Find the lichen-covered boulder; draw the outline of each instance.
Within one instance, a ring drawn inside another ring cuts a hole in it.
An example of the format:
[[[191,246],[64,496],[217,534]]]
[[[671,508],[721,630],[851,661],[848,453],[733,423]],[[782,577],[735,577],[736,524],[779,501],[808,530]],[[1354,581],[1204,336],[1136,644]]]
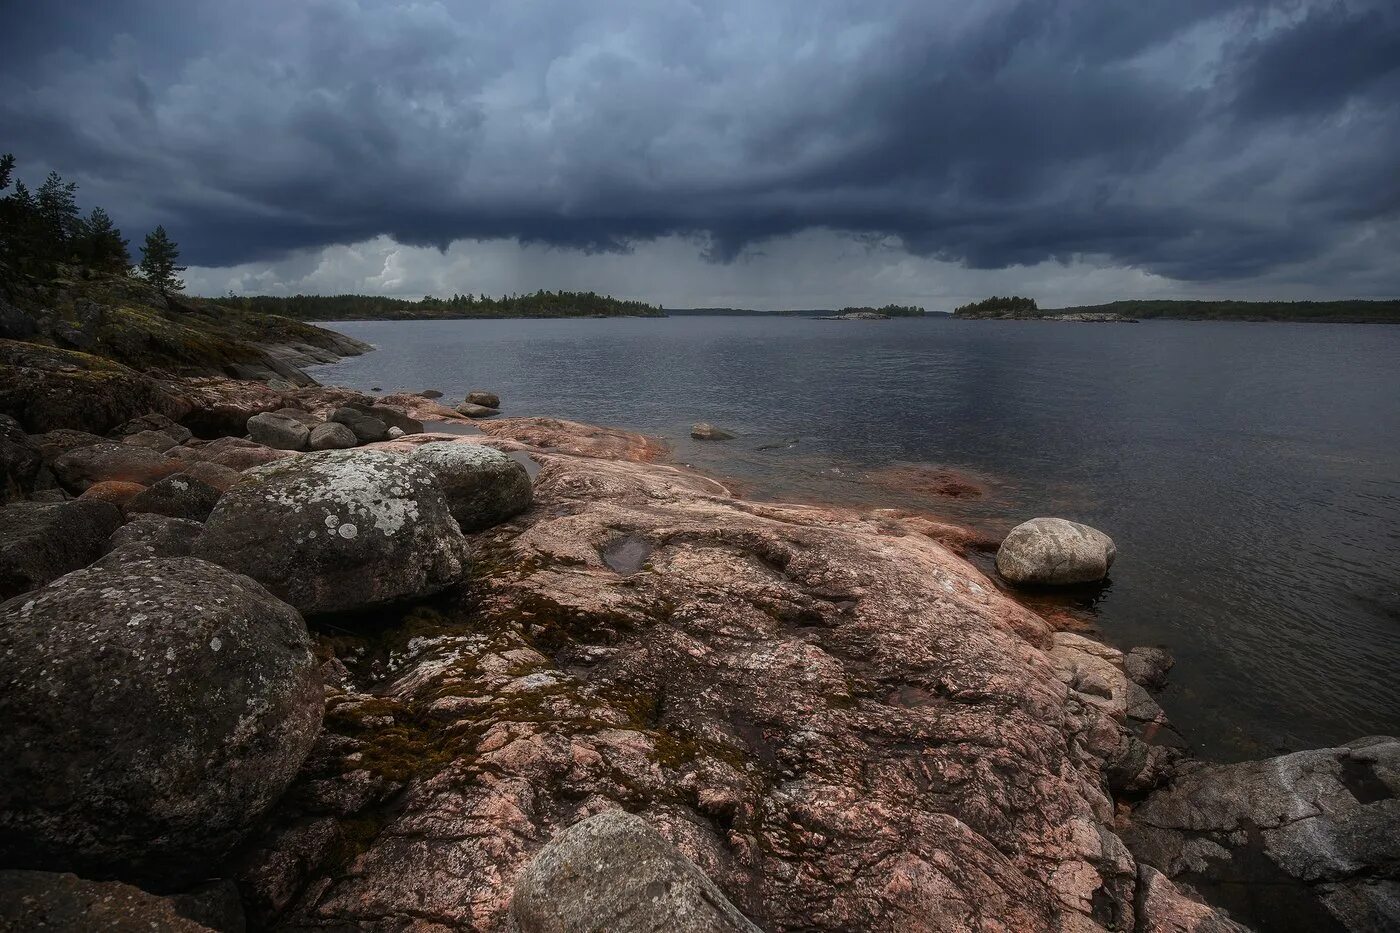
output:
[[[119,509],[108,503],[80,499],[74,501],[57,503],[15,502],[0,508],[0,600],[29,591],[91,562],[102,554],[106,540],[123,521]]]
[[[0,862],[174,887],[206,876],[285,789],[316,739],[324,706],[319,670],[302,617],[252,580],[203,560],[137,560],[73,571],[39,590],[0,604],[0,721],[7,725],[0,739]]]
[[[340,611],[436,592],[453,583],[469,564],[469,547],[450,511],[436,476],[428,467],[408,458],[378,451],[355,450],[313,453],[253,470],[224,495],[206,523],[206,530],[195,553],[253,577],[305,613]]]
[[[387,437],[388,425],[382,420],[372,416],[359,409],[348,406],[342,406],[334,411],[328,420],[347,426],[361,443],[368,443],[383,440]]]
[[[275,449],[297,451],[305,449],[309,439],[310,429],[301,420],[275,412],[265,412],[250,417],[247,422],[247,431],[253,441]]]
[[[464,532],[475,532],[500,523],[526,509],[532,501],[532,484],[528,473],[523,466],[501,451],[482,445],[470,443],[442,442],[425,444],[413,451],[412,458],[430,468],[443,488],[451,512]]]
[[[188,557],[204,527],[200,522],[154,514],[139,514],[111,534],[105,545],[106,554],[97,562],[103,565],[132,560]]]
[[[352,430],[344,424],[336,422],[326,422],[311,429],[308,445],[309,449],[316,451],[355,448],[358,444],[358,439]]]
[[[104,441],[98,443],[74,448],[56,458],[52,464],[52,470],[61,484],[72,493],[80,493],[94,483],[111,480],[148,485],[180,470],[180,462],[150,449],[116,442]]]
[[[1100,581],[1105,578],[1116,556],[1116,548],[1110,536],[1089,526],[1058,518],[1041,517],[1030,520],[1014,528],[1003,541],[996,555],[996,567],[999,574],[1011,583],[1027,585],[1065,585]]]
[[[43,466],[43,456],[38,446],[24,431],[16,419],[0,414],[0,505],[10,500],[25,498],[34,491],[37,479]]]
[[[125,507],[126,514],[151,513],[165,516],[203,522],[217,504],[222,493],[211,485],[185,473],[178,473],[157,481],[128,501]]]
[[[539,852],[518,879],[510,912],[522,933],[556,933],[560,931],[605,931],[621,933],[758,933],[758,928],[740,913],[705,874],[642,818],[620,810],[608,810],[569,827]]]
[[[246,439],[234,437],[223,437],[210,441],[192,441],[168,453],[170,457],[189,462],[209,462],[228,467],[234,470],[241,471],[279,460],[296,456],[294,452],[276,449]]]
[[[92,930],[108,933],[212,933],[211,928],[182,914],[179,899],[158,896],[122,882],[86,880],[73,874],[23,870],[0,870],[0,929],[19,931],[45,931],[49,933],[87,933]]]

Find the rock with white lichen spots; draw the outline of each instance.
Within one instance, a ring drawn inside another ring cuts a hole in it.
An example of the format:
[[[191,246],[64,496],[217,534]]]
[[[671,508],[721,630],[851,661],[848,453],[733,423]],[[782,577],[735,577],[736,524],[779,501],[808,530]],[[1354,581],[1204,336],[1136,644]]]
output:
[[[409,458],[377,451],[322,451],[256,468],[226,493],[210,516],[195,554],[256,578],[277,595],[306,613],[344,611],[440,591],[455,581],[469,565],[469,549],[432,469]]]
[[[0,654],[6,661],[0,684],[0,807],[0,862],[171,887],[206,877],[285,789],[308,752],[320,728],[323,706],[320,673],[301,616],[252,580],[207,562],[187,559],[132,561],[80,570],[0,605]]]
[[[463,531],[474,532],[500,523],[524,510],[532,502],[532,483],[526,468],[501,451],[480,444],[447,442],[426,444],[414,450],[413,459],[428,466],[437,477],[446,495],[450,509]]]
[[[68,572],[84,566],[100,556],[107,538],[122,524],[120,509],[109,503],[93,500],[80,499],[75,501],[54,503],[18,502],[0,507],[0,599],[5,599],[36,588]]]
[[[185,473],[178,473],[158,481],[132,498],[125,507],[126,514],[150,513],[195,521],[204,521],[220,499],[221,492],[210,484]]]

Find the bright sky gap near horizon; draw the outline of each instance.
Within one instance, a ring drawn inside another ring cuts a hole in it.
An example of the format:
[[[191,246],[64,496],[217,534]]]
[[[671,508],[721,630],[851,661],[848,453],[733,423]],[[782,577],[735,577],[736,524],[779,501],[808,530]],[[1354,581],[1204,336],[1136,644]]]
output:
[[[1393,0],[1188,0],[1162,5],[1074,0],[957,2],[568,2],[392,3],[369,0],[172,4],[135,0],[98,4],[57,1],[8,9],[0,39],[0,150],[17,154],[19,177],[35,186],[50,168],[79,183],[79,204],[105,206],[133,242],[162,222],[181,245],[192,292],[432,294],[588,289],[675,306],[822,307],[894,301],[940,310],[993,293],[1033,294],[1044,307],[1141,297],[1298,298],[1393,297],[1400,293],[1400,8]]]

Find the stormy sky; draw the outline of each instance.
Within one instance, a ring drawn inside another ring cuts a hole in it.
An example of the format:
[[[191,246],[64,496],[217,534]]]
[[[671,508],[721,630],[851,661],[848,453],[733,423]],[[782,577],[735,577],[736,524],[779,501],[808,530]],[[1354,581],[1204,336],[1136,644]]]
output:
[[[992,293],[1031,293],[1047,306],[1128,297],[1394,297],[1400,291],[1400,4],[1392,0],[1176,0],[1150,3],[1080,0],[855,0],[677,0],[480,0],[461,2],[54,0],[6,7],[0,38],[0,151],[13,151],[30,185],[52,168],[79,182],[82,205],[103,204],[134,242],[159,222],[180,242],[194,292],[363,292],[405,295],[579,287],[679,306],[819,307],[900,300],[939,309]]]

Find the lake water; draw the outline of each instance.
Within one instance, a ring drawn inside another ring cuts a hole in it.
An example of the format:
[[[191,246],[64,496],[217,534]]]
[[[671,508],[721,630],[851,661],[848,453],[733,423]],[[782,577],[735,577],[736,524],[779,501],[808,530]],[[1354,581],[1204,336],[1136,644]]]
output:
[[[666,319],[355,322],[327,325],[376,345],[379,351],[317,369],[321,381],[383,391],[437,388],[456,401],[471,387],[497,391],[509,415],[544,414],[635,429],[670,439],[677,460],[734,479],[748,495],[918,508],[997,532],[1038,514],[1084,521],[1113,535],[1120,552],[1108,585],[1067,598],[1114,645],[1163,644],[1178,658],[1162,705],[1198,752],[1220,758],[1253,757],[1380,733],[1400,734],[1400,326],[1159,322],[1114,325],[918,320],[827,322],[799,319],[681,317]],[[952,498],[906,482],[947,469],[968,474],[985,487],[984,495]],[[723,443],[690,441],[689,425],[703,419],[740,435]]]

